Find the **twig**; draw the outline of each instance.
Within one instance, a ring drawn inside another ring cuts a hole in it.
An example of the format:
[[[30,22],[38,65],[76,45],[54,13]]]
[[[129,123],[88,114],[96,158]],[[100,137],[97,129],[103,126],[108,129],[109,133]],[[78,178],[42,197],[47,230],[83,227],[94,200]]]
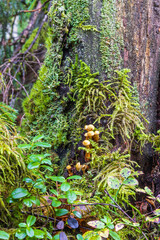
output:
[[[47,0],[47,1],[43,3],[43,5],[39,8],[31,10],[22,10],[17,13],[17,14],[22,13],[35,12],[40,10],[51,0]]]
[[[105,189],[104,191],[109,197],[116,205],[119,210],[123,212],[123,214],[127,216],[132,222],[136,223],[136,221],[129,216],[118,204],[111,196],[107,190]],[[139,226],[138,228],[142,233],[146,240],[148,240],[148,239],[145,234],[140,228]]]

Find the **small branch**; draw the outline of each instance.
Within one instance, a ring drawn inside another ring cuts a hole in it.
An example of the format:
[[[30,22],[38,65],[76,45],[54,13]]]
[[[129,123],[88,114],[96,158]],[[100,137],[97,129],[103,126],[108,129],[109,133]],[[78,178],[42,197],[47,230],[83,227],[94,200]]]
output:
[[[51,0],[47,0],[47,1],[43,3],[43,5],[39,8],[31,10],[22,10],[17,13],[17,14],[22,13],[35,12],[40,10]]]

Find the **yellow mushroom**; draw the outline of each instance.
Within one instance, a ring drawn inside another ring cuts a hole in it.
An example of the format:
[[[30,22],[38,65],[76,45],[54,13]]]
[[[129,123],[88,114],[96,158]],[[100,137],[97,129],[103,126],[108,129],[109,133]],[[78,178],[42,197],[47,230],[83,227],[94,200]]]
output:
[[[94,133],[93,140],[96,142],[98,142],[99,138],[99,131],[95,131]]]
[[[87,134],[89,133],[85,133],[84,136],[85,136],[85,140],[89,140],[87,139],[89,138]]]
[[[87,170],[88,166],[84,164],[83,166],[82,164],[82,171],[84,175],[86,170]]]
[[[73,168],[69,165],[65,168],[68,170],[69,176],[72,176],[73,174],[71,170]]]
[[[85,140],[81,143],[87,148],[89,148],[91,143],[90,142],[89,140]]]
[[[81,171],[82,167],[83,166],[79,163],[81,162],[78,162],[75,167],[76,167],[77,172],[78,171]]]
[[[91,125],[85,125],[84,129],[88,131],[93,131],[94,129],[94,125],[90,124]]]
[[[93,135],[94,137],[94,132],[92,131],[88,131],[87,134],[88,138],[91,139],[92,139]]]
[[[91,154],[86,152],[85,155],[85,162],[89,162],[90,160]]]

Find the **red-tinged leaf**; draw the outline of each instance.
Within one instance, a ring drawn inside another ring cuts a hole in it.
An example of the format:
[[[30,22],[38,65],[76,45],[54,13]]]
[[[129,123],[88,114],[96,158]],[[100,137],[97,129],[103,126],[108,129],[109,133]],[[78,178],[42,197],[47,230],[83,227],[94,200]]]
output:
[[[102,222],[98,220],[93,220],[95,221],[91,221],[87,223],[88,225],[94,228],[101,229],[103,229],[105,226],[106,225]]]
[[[68,218],[68,220],[67,221],[69,226],[74,229],[79,227],[78,221],[76,219],[72,218]]]
[[[100,236],[104,238],[108,238],[109,234],[109,229],[103,229],[105,230],[101,231],[98,232]]]
[[[115,225],[115,230],[116,232],[120,230],[124,227],[124,224],[120,223],[119,223]]]
[[[64,229],[64,223],[65,222],[61,221],[59,223],[58,221],[57,227],[56,225],[57,229],[63,230],[61,229]]]
[[[60,240],[68,240],[67,236],[66,236],[65,232],[61,232],[59,238],[60,236]]]

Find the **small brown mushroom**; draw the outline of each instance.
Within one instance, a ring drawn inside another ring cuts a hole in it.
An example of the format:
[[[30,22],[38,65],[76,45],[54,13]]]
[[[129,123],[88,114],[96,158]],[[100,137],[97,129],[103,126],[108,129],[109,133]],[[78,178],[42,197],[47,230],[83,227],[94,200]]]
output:
[[[89,162],[90,160],[91,154],[86,152],[85,155],[85,162]]]
[[[85,125],[84,129],[88,131],[93,131],[94,129],[94,125],[90,124],[91,125]]]
[[[91,143],[90,142],[89,140],[85,140],[81,143],[87,148],[89,148]]]
[[[93,135],[94,137],[94,132],[92,131],[88,131],[87,134],[88,138],[91,139],[92,139]]]
[[[76,167],[77,172],[78,171],[81,171],[82,167],[83,166],[79,163],[81,162],[78,162],[75,167]]]
[[[99,131],[95,131],[94,133],[93,140],[96,142],[98,142],[99,138]]]
[[[72,176],[73,174],[71,170],[72,168],[69,164],[66,168],[68,171],[69,176]]]
[[[88,140],[89,138],[87,134],[89,133],[85,133],[84,136],[85,136],[85,140]]]
[[[84,175],[86,170],[87,170],[88,166],[84,164],[83,166],[82,164],[82,171]]]

